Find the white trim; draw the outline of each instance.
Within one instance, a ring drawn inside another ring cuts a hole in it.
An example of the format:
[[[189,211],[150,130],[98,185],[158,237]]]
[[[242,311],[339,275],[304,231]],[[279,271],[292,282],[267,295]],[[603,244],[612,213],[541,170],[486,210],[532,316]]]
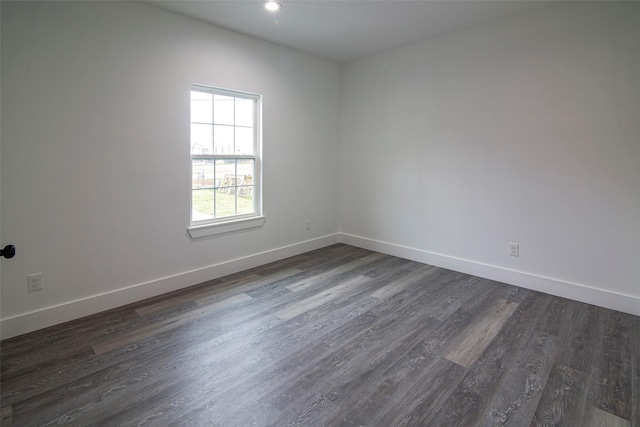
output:
[[[231,260],[223,262],[206,267],[103,293],[75,300],[6,318],[0,320],[0,339],[5,339],[93,314],[177,290],[282,259],[334,244],[339,242],[339,235],[336,233]]]
[[[262,97],[262,95],[255,93],[220,87],[214,86],[195,83],[191,83],[191,90],[195,90],[201,92],[208,93],[214,95],[222,95],[230,97],[236,97],[245,99],[258,100]]]
[[[260,227],[264,225],[266,217],[264,216],[258,216],[245,219],[241,219],[223,222],[200,225],[188,227],[189,234],[193,239],[203,237],[227,233],[247,229]]]
[[[343,233],[337,233],[310,240],[219,263],[206,267],[88,297],[75,300],[6,318],[0,320],[0,339],[8,338],[65,322],[187,287],[230,274],[334,244],[339,242],[411,260],[482,277],[517,286],[640,316],[640,298],[591,287],[575,283],[445,255]]]
[[[623,294],[563,280],[464,259],[390,243],[344,233],[340,233],[340,242],[354,246],[452,270],[501,282],[524,288],[631,314],[640,316],[640,298],[635,296]]]
[[[254,135],[254,154],[250,155],[242,154],[193,154],[190,146],[190,165],[191,177],[189,181],[189,189],[190,199],[189,206],[190,218],[189,233],[192,238],[214,235],[242,229],[255,227],[260,225],[249,225],[245,227],[235,228],[232,224],[227,231],[217,231],[209,227],[216,223],[234,223],[238,220],[243,220],[246,216],[241,214],[223,218],[219,218],[204,224],[200,221],[193,221],[193,176],[194,170],[193,161],[199,159],[211,160],[226,159],[250,159],[254,161],[253,185],[253,202],[254,210],[251,215],[264,218],[263,201],[262,147],[263,140],[262,135],[262,111],[263,95],[230,89],[193,83],[190,87],[190,95],[193,91],[212,94],[212,96],[219,95],[250,100],[253,100],[254,118],[253,127]],[[224,126],[236,127],[234,117],[234,124],[230,125],[226,124]],[[212,116],[211,127],[216,125]],[[190,125],[199,122],[192,122],[190,117]],[[217,230],[225,230],[224,227]],[[208,187],[204,189],[215,189]]]

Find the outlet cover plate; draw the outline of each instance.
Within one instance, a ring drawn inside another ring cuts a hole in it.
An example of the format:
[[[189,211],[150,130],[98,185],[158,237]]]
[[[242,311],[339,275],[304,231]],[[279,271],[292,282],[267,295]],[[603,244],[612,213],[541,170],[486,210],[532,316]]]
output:
[[[509,243],[509,255],[515,257],[519,257],[519,244],[517,243]]]
[[[34,273],[36,274],[31,274],[27,276],[28,280],[28,292],[32,292],[42,290],[42,273]]]

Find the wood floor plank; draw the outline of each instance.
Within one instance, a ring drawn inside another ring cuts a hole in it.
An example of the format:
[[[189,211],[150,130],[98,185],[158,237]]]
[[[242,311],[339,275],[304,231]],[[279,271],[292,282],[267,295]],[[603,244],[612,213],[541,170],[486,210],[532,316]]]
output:
[[[560,380],[552,377],[550,381],[554,384],[563,381],[568,384],[562,391],[563,400],[543,398],[536,414],[536,420],[554,413],[567,419],[580,420],[579,423],[589,423],[589,407],[594,406],[627,420],[632,416],[631,390],[632,374],[632,360],[628,325],[624,325],[620,318],[621,313],[592,306],[579,305],[571,323],[571,336],[560,350],[558,361],[559,369],[553,372],[570,373],[570,377],[565,377]],[[550,401],[555,402],[555,408],[550,408],[543,405]]]
[[[223,420],[241,408],[248,408],[265,395],[277,390],[291,378],[298,375],[300,367],[294,363],[278,363],[273,358],[256,356],[259,360],[258,364],[250,357],[242,361],[242,369],[236,369],[231,374],[222,367],[211,370],[218,377],[223,377],[219,383],[204,380],[197,383],[197,387],[189,387],[187,391],[181,394],[189,401],[189,406],[177,408],[166,418],[167,424],[176,424],[186,420],[190,423],[196,423],[204,417],[216,417],[222,424]],[[321,343],[316,343],[297,350],[290,349],[297,359],[315,362],[317,353],[321,352],[325,345]],[[268,413],[263,415],[265,424],[269,422],[267,414],[280,413],[274,406],[264,405],[268,409]],[[163,402],[159,407],[164,407],[167,402]],[[234,412],[228,408],[236,408]]]
[[[399,269],[409,269],[416,268],[417,264],[404,259],[391,256],[387,256],[370,268],[367,269],[367,271],[362,273],[364,275],[371,278],[377,278],[382,277],[388,274],[393,271],[397,271]]]
[[[371,294],[371,296],[381,299],[386,299],[399,293],[406,289],[408,287],[413,285],[418,281],[427,277],[431,274],[435,274],[438,270],[434,267],[425,265],[425,266],[409,273],[405,275],[399,280],[394,281],[378,289]]]
[[[281,426],[294,427],[311,426],[315,425],[318,426],[327,425],[329,420],[342,411],[340,407],[336,405],[323,395],[313,394],[303,400],[295,407],[293,407],[288,411],[281,413],[281,420],[271,424],[274,427]]]
[[[334,387],[327,396],[344,408],[350,408],[352,418],[354,414],[354,406],[359,402],[348,400],[358,398],[371,402],[371,398],[366,398],[377,386],[385,371],[391,366],[403,365],[405,356],[417,341],[429,335],[432,329],[426,326],[434,321],[430,305],[436,306],[442,302],[437,299],[427,299],[428,305],[414,292],[411,298],[404,298],[400,293],[386,303],[379,306],[366,316],[362,317],[345,328],[345,333],[334,336],[328,343],[341,343],[343,348],[346,341],[361,349],[366,342],[366,355],[370,353],[369,362],[355,369],[355,375],[347,376],[342,375],[340,370],[331,369],[327,372],[322,367],[322,363],[316,364],[315,373],[307,372],[299,382],[298,390],[317,387],[319,382],[324,382]],[[445,345],[449,336],[454,334],[452,329],[444,328],[421,344],[420,350],[426,352],[426,356],[420,358],[416,354],[407,356],[411,366],[416,361],[433,358],[435,353],[442,351],[441,346]],[[388,325],[389,315],[394,315],[393,323],[406,322],[406,326],[402,325],[401,330],[413,331],[409,337],[387,331],[386,335],[396,336],[396,340],[376,347],[371,345],[369,335],[372,331],[379,330],[379,326]],[[373,410],[382,408],[379,401],[363,408],[359,411],[368,417],[369,421],[375,420],[372,416]],[[331,354],[331,361],[339,360],[341,368],[348,367],[352,361],[348,361],[343,354]],[[415,286],[415,290],[421,291],[425,295],[433,296],[433,288]],[[370,314],[375,314],[379,308],[390,314],[371,318]],[[365,332],[351,339],[348,334],[353,330]],[[380,324],[376,329],[365,328],[358,326],[360,319],[363,326]],[[403,384],[413,384],[411,376]],[[455,322],[449,322],[447,326],[455,326]],[[384,396],[384,400],[390,402],[389,396]],[[446,279],[440,281],[446,284]],[[357,419],[350,420],[357,423]]]
[[[241,402],[247,404],[260,397],[261,393],[266,393],[273,387],[277,387],[277,383],[273,378],[274,373],[273,368],[280,356],[290,357],[298,349],[311,355],[322,353],[307,344],[313,341],[315,336],[340,325],[339,316],[321,327],[317,324],[304,325],[296,323],[297,319],[281,324],[276,328],[270,329],[266,332],[273,332],[258,342],[244,341],[233,341],[235,346],[223,356],[216,354],[212,366],[204,366],[209,372],[216,372],[222,388],[212,388],[207,382],[201,386],[190,387],[189,391],[183,393],[196,409],[182,416],[179,408],[173,411],[172,416],[177,416],[181,423],[186,419],[197,424],[203,417],[197,413],[219,413],[225,408],[235,403]],[[344,321],[350,320],[349,313],[354,311],[354,307],[344,307]],[[155,404],[161,408],[171,404],[171,400],[160,400]],[[284,370],[280,369],[277,377],[279,381],[285,381]],[[253,384],[263,382],[269,386],[264,389],[258,389]],[[240,378],[245,378],[248,383],[238,383]],[[313,360],[306,356],[298,356],[307,361]],[[294,375],[296,371],[290,371],[290,375]],[[212,347],[207,353],[215,351]],[[292,324],[294,328],[287,327]],[[246,360],[247,355],[252,355]],[[247,372],[252,372],[248,377]],[[237,362],[243,360],[242,364]],[[307,316],[308,320],[313,319]]]
[[[448,347],[448,341],[468,325],[472,318],[468,313],[458,312],[452,316],[451,321],[439,324],[434,323],[432,328],[422,327],[410,339],[404,338],[397,345],[395,349],[375,364],[366,365],[359,374],[344,378],[332,388],[328,396],[334,402],[344,408],[349,408],[349,415],[341,419],[357,424],[370,423],[382,425],[381,418],[388,412],[398,414],[397,408],[416,397],[413,393],[417,383],[421,382],[431,384],[430,374],[423,374],[431,371]],[[467,373],[463,368],[457,371]],[[454,387],[457,383],[449,384]]]
[[[488,410],[481,424],[498,426],[507,425],[530,425],[534,417],[538,404],[552,368],[559,344],[557,337],[544,333],[533,334],[521,350],[517,361],[508,371],[501,381],[501,386],[488,405]]]
[[[11,405],[6,405],[8,406],[3,406],[0,410],[0,425],[7,426],[12,425],[12,409]]]
[[[302,270],[298,268],[299,272],[295,274],[281,279],[282,280],[273,281],[247,291],[247,294],[256,297],[267,294],[275,290],[282,288],[286,288],[294,283],[300,282],[304,282],[317,275],[321,275],[329,271],[340,268],[352,262],[357,262],[358,258],[349,256],[341,258],[324,260],[324,262],[315,264],[313,268]],[[336,277],[332,275],[328,275],[331,277]]]
[[[344,258],[357,258],[371,253],[356,247],[338,243],[337,244],[314,250],[263,265],[247,270],[248,273],[253,273],[263,276],[292,267],[294,267],[304,271],[313,270],[325,264],[334,262],[336,260]]]
[[[164,354],[162,344],[155,337],[151,340],[140,342],[123,349],[120,353],[113,353],[107,356],[84,360],[79,363],[68,365],[52,365],[41,373],[33,374],[32,378],[27,377],[19,383],[10,382],[11,387],[3,387],[7,395],[2,398],[3,402],[14,403],[20,403],[42,396],[38,399],[43,399],[48,395],[56,396],[65,385],[74,384],[87,376],[95,373],[136,357],[152,360],[154,354]]]
[[[0,403],[2,425],[156,426],[339,425],[429,426],[514,425],[638,426],[640,318],[532,291],[343,244],[337,244],[136,303],[0,342]]]
[[[233,278],[214,285],[200,287],[199,289],[191,290],[182,293],[138,308],[134,311],[140,316],[143,317],[170,309],[172,309],[182,304],[197,303],[197,299],[214,299],[224,290],[228,290],[233,289],[236,293],[239,286],[251,282],[255,282],[263,277],[256,274],[247,274],[242,276]]]
[[[89,350],[92,343],[131,328],[140,317],[132,310],[119,310],[107,315],[100,315],[78,320],[78,324],[74,326],[67,324],[62,325],[60,331],[56,332],[53,327],[43,331],[37,331],[33,333],[34,338],[7,349],[4,345],[4,340],[1,348],[2,354],[2,375],[20,374],[25,371],[32,371],[45,364],[51,364],[52,361],[66,357],[71,353],[77,353],[84,350]],[[35,347],[39,351],[32,351]]]
[[[488,309],[486,308],[499,300],[504,300],[510,302],[514,302],[521,303],[522,301],[512,301],[509,297],[514,295],[511,291],[511,287],[507,285],[485,279],[480,279],[476,286],[482,287],[483,291],[475,295],[475,298],[469,299],[466,301],[462,309],[474,315],[481,315]],[[460,274],[453,283],[461,283],[473,280],[473,276],[464,275]]]
[[[631,423],[630,421],[616,416],[610,413],[595,407],[589,407],[586,415],[586,419],[583,426],[588,427],[631,427]]]
[[[413,328],[403,328],[391,318],[384,316],[371,328],[367,329],[356,335],[340,346],[328,347],[332,350],[326,352],[323,358],[303,372],[300,378],[293,381],[285,392],[291,395],[295,395],[297,391],[317,387],[321,387],[325,384],[331,388],[323,388],[328,391],[328,395],[331,400],[337,402],[340,396],[344,396],[352,386],[356,386],[359,395],[362,391],[360,387],[364,384],[357,384],[349,380],[366,377],[371,371],[379,368],[384,369],[384,364],[392,362],[402,354],[408,352],[416,341],[422,337],[421,331]],[[424,322],[424,330],[432,330],[436,324],[434,320]],[[389,342],[381,337],[391,333],[398,338]],[[349,375],[344,374],[349,371]]]
[[[27,416],[33,425],[45,425],[47,420],[58,419],[82,423],[78,420],[83,416],[87,419],[97,419],[97,411],[103,405],[93,406],[92,402],[101,402],[105,404],[119,398],[116,403],[133,400],[129,392],[149,380],[157,378],[157,373],[161,371],[172,372],[172,367],[160,364],[164,358],[161,354],[147,354],[146,361],[150,364],[151,370],[132,359],[127,359],[123,362],[105,367],[53,389],[17,403],[14,407],[14,419],[24,420]],[[120,407],[120,403],[115,405],[105,405],[113,410]]]
[[[209,304],[198,309],[187,312],[187,313],[147,325],[144,327],[136,329],[126,334],[117,336],[113,338],[93,345],[93,349],[96,355],[103,354],[118,349],[135,342],[158,334],[168,330],[178,328],[181,326],[192,323],[206,315],[229,306],[234,306],[241,302],[251,300],[251,296],[241,293],[221,300],[217,303]]]
[[[545,332],[560,338],[567,339],[572,339],[571,329],[574,325],[572,324],[573,320],[577,315],[576,312],[579,310],[584,310],[588,305],[562,298],[556,297],[551,300],[549,309],[549,313],[541,327],[541,331]]]
[[[412,387],[401,401],[396,401],[395,408],[389,405],[388,410],[378,425],[399,426],[413,425],[417,426],[430,425],[427,420],[435,408],[439,408],[449,397],[467,373],[467,369],[444,358],[437,358],[434,363],[430,365],[429,369],[422,373],[422,378]]]
[[[223,300],[228,297],[243,293],[248,295],[248,292],[254,289],[289,278],[301,273],[301,270],[294,268],[288,268],[284,270],[273,272],[267,275],[259,277],[260,279],[248,282],[241,285],[223,289],[219,292],[215,292],[210,295],[196,298],[195,302],[199,305],[203,306],[215,301]]]
[[[312,276],[303,278],[286,286],[287,289],[296,292],[321,285],[329,280],[329,278],[338,278],[338,280],[343,273],[346,273],[365,265],[373,263],[385,257],[385,255],[375,253],[349,262],[338,266],[331,269],[322,271]]]
[[[533,292],[529,290],[522,288],[516,286],[501,284],[502,286],[506,287],[506,294],[503,298],[507,300],[507,301],[520,303],[528,296]]]
[[[59,366],[76,366],[86,363],[90,363],[95,355],[91,348],[87,348],[79,347],[78,351],[49,359],[40,363],[31,365],[19,371],[13,371],[3,376],[3,381],[13,384],[12,388],[2,387],[2,400],[12,402],[25,398],[24,393],[30,390],[41,390],[47,387],[58,378],[61,371]]]
[[[340,328],[324,336],[321,340],[336,350],[329,351],[324,358],[314,363],[295,380],[292,385],[282,391],[282,395],[289,396],[287,404],[298,405],[295,396],[304,394],[304,390],[313,389],[320,384],[328,383],[333,384],[343,379],[343,370],[355,365],[361,366],[364,371],[377,366],[398,350],[394,347],[401,345],[408,346],[398,354],[402,354],[411,348],[413,340],[403,336],[402,331],[409,331],[412,336],[417,337],[429,330],[427,324],[434,321],[425,314],[423,318],[414,316],[415,310],[409,306],[420,307],[419,299],[408,300],[401,298],[386,301],[367,312],[361,312],[357,317]],[[380,337],[395,335],[397,340],[390,342],[381,341]],[[348,349],[357,349],[358,358],[352,359],[347,356],[354,351]],[[264,401],[269,402],[270,396],[265,396]],[[404,323],[400,322],[398,316],[402,316]],[[421,325],[420,329],[410,325]],[[371,362],[358,363],[359,360]],[[330,394],[335,398],[335,392]],[[426,288],[421,290],[426,293]],[[394,328],[394,333],[389,327]],[[339,369],[334,368],[339,365]]]
[[[450,316],[457,311],[468,306],[471,302],[482,298],[488,291],[494,287],[490,281],[472,276],[461,278],[453,276],[447,281],[446,288],[438,296],[440,300],[439,304],[435,307],[431,315],[437,320],[444,321]],[[497,288],[503,288],[500,284]]]
[[[425,425],[481,425],[481,420],[489,409],[489,404],[493,396],[500,392],[503,379],[509,368],[517,362],[520,351],[530,339],[532,335],[537,334],[540,323],[545,319],[539,313],[545,313],[550,301],[543,294],[532,294],[521,303],[508,322],[496,336],[477,361],[471,366],[467,375],[443,405],[431,413]]]
[[[585,377],[581,372],[566,366],[560,366],[556,365],[552,369],[530,425],[531,427],[554,426],[565,425],[567,420],[581,418],[574,415],[580,413],[578,409],[580,405],[580,390],[584,389]]]
[[[296,303],[275,313],[276,316],[282,319],[290,319],[299,315],[309,310],[317,307],[353,291],[364,283],[370,281],[371,279],[365,276],[357,276],[346,281],[323,292],[315,295],[302,301]]]
[[[477,318],[475,322],[459,335],[456,341],[451,347],[445,358],[466,368],[470,367],[477,359],[491,342],[501,329],[509,318],[517,308],[519,304],[500,299],[487,309],[481,317]]]
[[[121,323],[128,324],[131,319],[137,317],[133,309],[133,305],[128,305],[88,316],[78,319],[35,331],[31,333],[22,335],[1,341],[2,354],[12,358],[14,354],[19,353],[31,352],[34,346],[38,346],[47,347],[45,345],[56,344],[48,351],[57,350],[59,342],[65,339],[73,339],[73,338],[91,331],[98,331],[98,334],[110,330],[104,326],[112,327]]]
[[[564,332],[559,332],[561,341],[563,345],[559,347],[555,363],[531,424],[536,426],[549,425],[565,425],[569,419],[581,423],[588,406],[587,397],[590,370],[594,360],[594,352],[590,350],[590,345],[597,345],[598,327],[598,313],[595,307],[574,302],[571,317],[564,322]],[[541,326],[541,330],[548,331],[550,322],[562,320],[557,317],[559,311],[547,310],[550,314]],[[557,309],[557,302],[554,298],[550,304],[550,308]],[[551,328],[560,331],[556,325]]]
[[[621,313],[599,308],[599,324],[601,328],[598,340],[598,345],[590,346],[595,355],[591,371],[588,392],[588,401],[594,406],[623,419],[630,420],[632,412],[631,395],[632,370],[631,366],[630,331],[624,319],[625,315]]]

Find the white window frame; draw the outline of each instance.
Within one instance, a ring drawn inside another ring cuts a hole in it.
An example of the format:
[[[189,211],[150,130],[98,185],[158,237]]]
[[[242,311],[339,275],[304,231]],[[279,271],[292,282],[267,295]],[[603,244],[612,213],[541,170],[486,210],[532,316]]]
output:
[[[189,144],[190,158],[189,157],[190,167],[189,192],[190,198],[189,210],[190,224],[187,230],[192,238],[196,238],[232,232],[261,226],[265,223],[262,207],[262,96],[258,94],[198,84],[192,84],[189,90],[238,98],[254,100],[254,155],[220,154],[191,154],[191,144]],[[226,217],[195,221],[193,219],[193,159],[221,160],[226,159],[252,159],[254,163],[253,193],[255,213],[236,215]]]

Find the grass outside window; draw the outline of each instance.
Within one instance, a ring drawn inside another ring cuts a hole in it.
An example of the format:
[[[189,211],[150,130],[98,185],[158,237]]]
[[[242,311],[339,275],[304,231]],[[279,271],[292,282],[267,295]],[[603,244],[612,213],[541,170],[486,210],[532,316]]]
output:
[[[243,196],[232,194],[228,194],[223,191],[215,189],[202,189],[193,191],[192,210],[217,218],[244,214],[254,212],[253,198],[252,195]],[[237,202],[237,213],[236,210],[236,200]]]

